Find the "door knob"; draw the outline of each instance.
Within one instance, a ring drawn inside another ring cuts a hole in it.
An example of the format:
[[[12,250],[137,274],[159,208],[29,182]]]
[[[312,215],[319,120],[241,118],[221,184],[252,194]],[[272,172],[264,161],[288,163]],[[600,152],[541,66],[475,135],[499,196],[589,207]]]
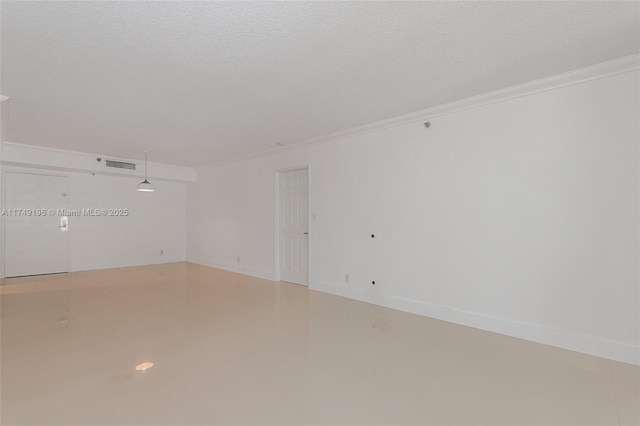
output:
[[[307,232],[302,233],[305,235],[306,235],[310,234]]]

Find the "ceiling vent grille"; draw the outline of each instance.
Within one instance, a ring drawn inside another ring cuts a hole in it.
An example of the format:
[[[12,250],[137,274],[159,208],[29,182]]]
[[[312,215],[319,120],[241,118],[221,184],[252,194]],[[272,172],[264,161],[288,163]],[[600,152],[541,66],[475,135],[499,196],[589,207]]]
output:
[[[106,166],[108,167],[124,169],[134,170],[136,169],[136,165],[134,163],[130,163],[118,161],[110,160],[106,160]]]

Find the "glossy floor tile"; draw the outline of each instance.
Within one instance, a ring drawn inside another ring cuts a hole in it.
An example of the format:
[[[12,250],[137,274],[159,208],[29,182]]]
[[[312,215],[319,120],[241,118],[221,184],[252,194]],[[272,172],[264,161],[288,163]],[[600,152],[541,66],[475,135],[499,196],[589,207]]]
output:
[[[640,425],[640,367],[624,364],[324,294],[300,286],[264,280],[188,263],[178,263],[3,280],[0,290],[0,424],[5,425],[575,425]],[[155,363],[151,369],[139,372],[134,367],[143,362]]]

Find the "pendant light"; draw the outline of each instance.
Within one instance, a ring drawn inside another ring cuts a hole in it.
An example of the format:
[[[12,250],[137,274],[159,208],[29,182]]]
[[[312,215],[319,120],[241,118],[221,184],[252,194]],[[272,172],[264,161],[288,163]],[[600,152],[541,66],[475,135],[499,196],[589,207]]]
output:
[[[148,151],[144,151],[145,157],[145,177],[144,181],[138,184],[137,189],[138,191],[143,192],[154,192],[155,190],[154,186],[148,181],[147,176],[147,159]]]

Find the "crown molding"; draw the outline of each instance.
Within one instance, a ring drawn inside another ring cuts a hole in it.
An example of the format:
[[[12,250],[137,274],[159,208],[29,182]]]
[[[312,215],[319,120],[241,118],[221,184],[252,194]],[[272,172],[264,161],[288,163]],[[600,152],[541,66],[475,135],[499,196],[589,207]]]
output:
[[[29,149],[54,153],[65,154],[84,157],[88,157],[94,159],[97,157],[117,161],[138,163],[145,160],[127,158],[101,154],[97,154],[85,152],[61,149],[20,143],[8,141],[4,141],[2,144],[10,147],[14,147],[22,149]],[[159,163],[148,161],[148,165],[153,165],[169,167],[179,170],[191,171],[194,168],[163,163]]]
[[[71,171],[77,171],[124,176],[143,176],[142,170],[130,171],[125,169],[111,170],[105,169],[103,165],[96,166],[96,157],[104,159],[142,164],[143,160],[118,157],[107,155],[75,151],[5,141],[2,143],[3,153],[2,164],[7,165],[27,167],[37,167]],[[148,162],[152,170],[148,177],[175,181],[194,182],[196,178],[196,173],[194,168],[161,163]]]
[[[332,142],[363,134],[370,133],[410,123],[429,120],[441,116],[500,102],[583,83],[640,69],[640,54],[636,54],[562,73],[470,97],[387,119],[323,136],[294,143],[284,147],[276,148],[205,165],[197,168],[213,167],[281,153],[298,149],[315,144]]]

